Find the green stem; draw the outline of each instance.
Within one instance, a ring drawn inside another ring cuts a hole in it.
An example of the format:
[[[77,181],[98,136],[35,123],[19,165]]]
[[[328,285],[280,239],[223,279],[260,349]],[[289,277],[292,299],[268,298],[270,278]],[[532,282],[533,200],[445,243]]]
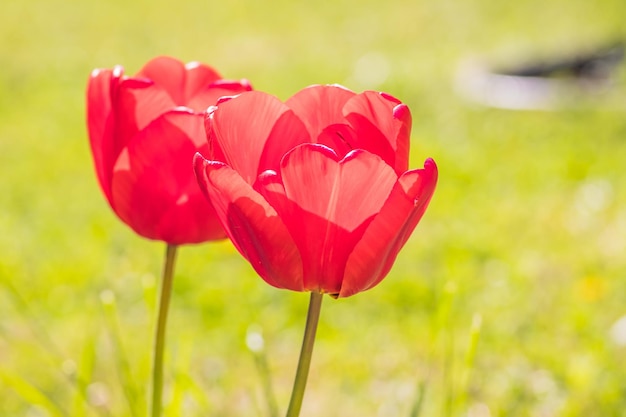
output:
[[[162,279],[157,322],[154,343],[154,349],[152,382],[151,417],[158,417],[161,415],[163,383],[163,359],[165,344],[165,338],[167,319],[172,289],[173,273],[177,250],[177,246],[168,244],[167,247]]]
[[[308,375],[309,371],[316,331],[321,308],[322,297],[322,293],[316,292],[311,292],[310,300],[306,323],[304,336],[291,397],[286,417],[298,417],[300,413]]]

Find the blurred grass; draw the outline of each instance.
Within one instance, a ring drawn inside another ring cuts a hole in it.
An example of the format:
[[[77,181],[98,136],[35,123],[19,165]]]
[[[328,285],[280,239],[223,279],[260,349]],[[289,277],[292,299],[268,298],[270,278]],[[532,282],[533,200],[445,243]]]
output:
[[[388,277],[379,287],[348,300],[325,300],[303,416],[408,416],[417,401],[420,416],[626,416],[625,349],[610,338],[611,325],[626,314],[626,171],[626,74],[622,67],[613,91],[557,112],[518,112],[481,108],[456,97],[451,84],[460,61],[477,56],[494,63],[515,63],[530,57],[585,49],[625,37],[626,3],[620,0],[496,2],[492,0],[359,2],[246,1],[212,2],[30,0],[3,2],[0,17],[0,375],[0,416],[139,416],[144,410],[156,289],[165,246],[136,237],[114,217],[101,196],[93,174],[84,123],[84,90],[90,69],[123,64],[130,74],[153,56],[163,54],[211,63],[227,78],[249,77],[255,87],[286,98],[308,84],[339,82],[355,90],[384,89],[409,104],[414,117],[412,167],[432,155],[440,166],[440,183],[432,205]],[[265,416],[266,408],[253,357],[245,348],[246,331],[253,323],[262,327],[279,407],[286,407],[302,332],[307,295],[276,291],[260,281],[227,242],[182,248],[170,320],[167,357],[167,416]],[[471,324],[476,313],[483,318],[478,340]],[[366,65],[377,65],[379,72],[362,71]],[[113,297],[115,309],[101,302]]]

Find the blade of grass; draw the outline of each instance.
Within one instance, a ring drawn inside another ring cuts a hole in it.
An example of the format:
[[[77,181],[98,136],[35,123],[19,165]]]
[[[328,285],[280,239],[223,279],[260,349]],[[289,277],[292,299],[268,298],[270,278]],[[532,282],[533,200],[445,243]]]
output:
[[[69,417],[69,414],[54,399],[34,385],[19,376],[12,373],[7,370],[0,368],[0,381],[6,386],[11,389],[29,404],[42,406],[50,415],[52,417]]]
[[[472,318],[467,349],[464,360],[464,367],[461,379],[461,384],[460,397],[458,401],[458,407],[466,407],[471,375],[473,367],[482,326],[482,315],[479,313],[475,313]]]
[[[88,388],[88,383],[93,380],[93,371],[95,367],[96,355],[96,343],[97,337],[93,334],[89,334],[86,338],[86,343],[84,344],[80,360],[75,371],[76,379],[76,383],[78,386],[78,390],[74,396],[72,408],[72,416],[83,416],[86,412],[91,415],[108,416],[106,409],[95,407],[85,400],[88,396],[87,392]]]
[[[204,410],[204,412],[197,415],[208,415],[208,411],[210,407],[206,392],[202,387],[198,386],[197,382],[189,375],[185,373],[177,373],[176,376],[177,385],[180,384],[183,389],[189,393],[192,397]]]
[[[265,344],[261,329],[257,326],[250,326],[246,336],[246,345],[252,354],[255,362],[256,367],[260,377],[263,391],[263,395],[266,403],[268,416],[271,417],[278,417],[279,414],[278,407],[271,381],[271,374],[265,348]]]
[[[410,412],[409,417],[419,417],[421,413],[427,388],[427,384],[425,380],[419,383],[417,387],[416,392],[415,398]]]
[[[185,399],[187,395],[187,386],[178,383],[179,375],[187,373],[180,370],[186,365],[182,362],[191,356],[192,344],[180,343],[171,343],[169,348],[171,360],[170,371],[173,376],[173,380],[178,382],[170,387],[171,391],[170,399],[167,404],[163,406],[163,416],[175,416],[177,417],[185,414],[184,405]]]
[[[443,359],[443,375],[442,379],[443,399],[443,415],[448,417],[452,416],[454,412],[455,398],[456,393],[455,389],[454,370],[455,366],[454,359],[454,353],[455,343],[454,332],[451,328],[451,315],[457,290],[457,285],[451,281],[444,286],[444,293],[443,306],[440,319],[440,324],[444,354]]]
[[[110,290],[104,290],[100,295],[101,302],[107,327],[115,347],[115,365],[121,380],[122,388],[131,415],[141,415],[139,407],[139,401],[140,397],[133,378],[129,361],[124,346],[119,323],[119,319],[116,300],[114,292]]]
[[[24,322],[32,335],[37,341],[50,364],[52,369],[59,371],[60,370],[65,380],[79,397],[84,404],[89,405],[88,397],[85,390],[80,387],[87,385],[84,379],[82,381],[80,376],[65,372],[63,370],[62,364],[69,360],[60,347],[57,345],[45,326],[42,323],[38,315],[34,313],[30,305],[22,295],[18,289],[10,280],[6,280],[3,284],[7,290],[13,305]],[[61,369],[58,367],[61,363]]]
[[[450,416],[452,412],[453,399],[454,391],[451,385],[452,381],[450,375],[452,363],[450,358],[452,353],[451,348],[453,344],[450,334],[449,324],[451,312],[457,288],[454,282],[448,280],[444,285],[430,328],[429,347],[426,361],[427,365],[426,375],[421,381],[417,383],[413,402],[409,415],[411,417],[418,417],[422,411],[431,376],[431,368],[435,362],[436,350],[440,343],[444,344],[442,385],[443,393],[442,415]]]

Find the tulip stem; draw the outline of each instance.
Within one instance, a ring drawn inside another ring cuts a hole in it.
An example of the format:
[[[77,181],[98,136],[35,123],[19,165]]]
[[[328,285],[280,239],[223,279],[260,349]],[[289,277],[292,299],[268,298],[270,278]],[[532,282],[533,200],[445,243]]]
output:
[[[286,417],[299,417],[307,381],[318,322],[320,313],[323,293],[313,291],[311,293],[304,335],[294,383],[290,401]]]
[[[177,246],[169,244],[167,246],[159,300],[158,315],[155,333],[153,357],[152,390],[150,417],[160,417],[162,409],[163,375],[163,361],[165,342],[166,327],[169,307],[172,289],[173,274],[177,250]]]

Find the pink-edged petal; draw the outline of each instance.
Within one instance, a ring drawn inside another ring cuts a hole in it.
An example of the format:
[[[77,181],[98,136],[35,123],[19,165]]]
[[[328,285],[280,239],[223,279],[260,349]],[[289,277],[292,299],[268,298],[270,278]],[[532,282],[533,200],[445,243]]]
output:
[[[189,186],[181,197],[177,202],[161,215],[159,223],[155,225],[155,232],[158,239],[173,244],[192,244],[223,239],[227,237],[213,206],[197,189],[197,185],[195,180],[193,184]]]
[[[250,91],[229,99],[221,100],[218,104],[207,116],[207,135],[210,143],[214,143],[223,153],[225,162],[238,172],[248,183],[253,184],[260,173],[268,169],[277,170],[281,159],[285,152],[297,144],[308,141],[308,135],[302,123],[285,104],[275,97],[259,91]]]
[[[311,140],[315,143],[322,143],[336,150],[341,157],[346,154],[341,152],[328,140],[333,138],[328,135],[328,127],[334,125],[341,125],[346,124],[343,112],[343,107],[348,100],[355,96],[355,93],[339,85],[313,85],[299,91],[285,102],[304,123],[310,134]],[[318,138],[325,131],[324,142],[319,142]],[[351,146],[350,149],[356,148],[356,146]],[[337,140],[341,141],[337,136]]]
[[[164,114],[155,120],[133,138],[120,155],[113,169],[112,180],[112,207],[119,217],[141,235],[148,238],[166,241],[173,244],[194,243],[223,237],[224,233],[217,219],[212,213],[213,209],[198,189],[191,165],[193,155],[200,150],[206,150],[206,144],[199,146],[195,143],[201,143],[203,135],[203,117],[188,111],[176,110]]]
[[[206,111],[207,107],[211,106],[217,103],[220,98],[226,96],[231,96],[252,90],[251,85],[245,80],[238,81],[226,80],[219,80],[200,89],[193,95],[188,97],[186,101],[186,106],[191,108],[198,112],[202,112]]]
[[[152,59],[136,74],[135,78],[145,78],[151,80],[160,89],[167,93],[175,105],[172,107],[185,105],[186,79],[187,70],[182,62],[173,58],[165,56],[161,56]]]
[[[259,275],[272,286],[298,291],[302,291],[302,262],[298,250],[284,224],[276,212],[261,195],[252,188],[235,170],[218,161],[209,161],[197,154],[194,160],[194,167],[199,186],[205,194],[212,202],[227,234],[241,254],[248,260]]]
[[[237,92],[252,91],[253,89],[251,84],[249,80],[245,79],[236,80],[226,79],[220,79],[215,81],[211,84],[211,88],[219,88],[230,91]]]
[[[332,124],[323,129],[314,142],[328,147],[334,150],[337,155],[341,158],[343,157],[353,150],[358,142],[356,133],[352,127],[347,124]]]
[[[185,64],[185,81],[183,95],[184,105],[192,108],[197,111],[204,111],[209,104],[214,104],[220,96],[202,100],[202,95],[208,90],[212,83],[221,79],[220,74],[213,68],[207,65],[195,61]],[[198,108],[191,104],[193,102],[198,104]]]
[[[149,79],[130,78],[126,78],[120,82],[117,92],[114,109],[117,124],[116,129],[116,134],[119,142],[124,146],[139,132],[164,113],[176,107],[175,103],[167,92]]]
[[[411,123],[411,115],[407,106],[390,95],[371,91],[367,91],[355,96],[346,103],[343,109],[344,115],[356,133],[358,140],[355,148],[365,149],[380,156],[400,175],[407,170],[408,166]]]
[[[376,156],[361,150],[352,151],[341,161],[331,149],[321,145],[305,144],[296,147],[285,155],[281,164],[281,177],[285,192],[274,190],[262,193],[280,215],[302,253],[305,277],[304,285],[307,290],[319,290],[333,294],[339,293],[346,261],[355,244],[359,241],[366,227],[383,205],[397,178],[392,169]]]
[[[380,212],[371,223],[349,257],[346,267],[344,280],[339,297],[346,297],[373,287],[385,277],[391,268],[400,250],[404,245],[423,215],[433,195],[437,181],[438,171],[435,162],[431,159],[427,159],[423,169],[412,170],[405,173],[399,178]]]
[[[245,79],[239,80],[225,80],[212,68],[204,64],[196,62],[187,63],[185,67],[187,69],[185,91],[184,95],[185,99],[184,105],[193,109],[199,112],[204,112],[208,106],[213,105],[217,102],[220,97],[235,95],[247,91],[251,91],[252,87],[249,81]]]
[[[351,231],[372,215],[376,214],[385,201],[397,178],[394,172],[376,155],[360,150],[353,151],[340,161],[332,149],[319,145],[305,144],[296,147],[286,154],[281,164],[281,176],[288,198],[295,202],[304,210],[320,216],[341,227]]]
[[[107,199],[111,204],[111,195],[110,184],[112,167],[121,150],[115,134],[116,127],[115,112],[113,106],[113,97],[123,73],[123,67],[117,66],[113,70],[99,69],[93,71],[89,79],[87,93],[87,122],[89,138],[96,172],[101,187]]]

